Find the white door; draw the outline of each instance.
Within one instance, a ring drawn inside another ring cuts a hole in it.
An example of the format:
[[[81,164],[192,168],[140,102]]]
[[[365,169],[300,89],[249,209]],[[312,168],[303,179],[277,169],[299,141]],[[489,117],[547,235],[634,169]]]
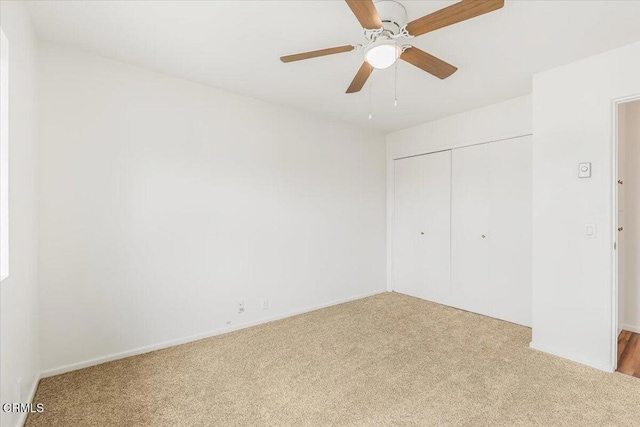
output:
[[[452,294],[451,305],[456,307],[527,326],[531,326],[531,198],[532,156],[531,136],[485,144],[453,150],[452,161]]]
[[[489,264],[490,294],[488,315],[527,326],[531,325],[531,289],[532,197],[532,136],[487,144],[489,148],[489,184],[490,188],[489,203],[490,214],[487,241],[489,248]]]
[[[451,176],[451,151],[436,153],[397,160],[394,164],[395,175],[394,240],[394,259],[393,266],[395,291],[441,303],[447,303],[447,298],[450,288],[450,252]]]
[[[489,219],[490,179],[489,175],[490,143],[453,150],[452,157],[452,226],[451,230],[452,248],[451,264],[452,291],[454,295],[452,305],[466,310],[483,314],[488,314],[489,305],[490,273],[489,241],[491,237],[489,229]]]

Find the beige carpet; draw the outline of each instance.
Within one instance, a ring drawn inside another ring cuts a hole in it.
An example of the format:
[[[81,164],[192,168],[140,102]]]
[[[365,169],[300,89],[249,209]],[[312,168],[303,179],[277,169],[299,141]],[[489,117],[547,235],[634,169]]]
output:
[[[27,426],[325,426],[432,425],[455,426],[506,426],[529,425],[554,426],[640,426],[640,380],[629,376],[605,373],[529,349],[530,329],[394,293],[387,293],[213,338],[117,361],[42,380],[34,400],[45,404],[45,413],[29,415]]]

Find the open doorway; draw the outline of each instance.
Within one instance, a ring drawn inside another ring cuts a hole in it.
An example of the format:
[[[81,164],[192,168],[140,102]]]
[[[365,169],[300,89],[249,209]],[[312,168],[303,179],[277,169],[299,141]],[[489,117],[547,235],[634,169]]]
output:
[[[640,98],[630,101],[617,104],[617,185],[617,242],[618,318],[617,371],[640,378]]]

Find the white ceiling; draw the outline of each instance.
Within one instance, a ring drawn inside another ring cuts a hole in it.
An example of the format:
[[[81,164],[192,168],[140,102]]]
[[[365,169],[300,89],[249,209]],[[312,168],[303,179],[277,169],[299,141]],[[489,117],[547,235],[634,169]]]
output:
[[[364,41],[361,28],[344,1],[263,1],[27,1],[38,36],[42,39],[94,52],[98,54],[282,105],[319,113],[345,121],[386,131],[396,130],[529,93],[532,74],[633,42],[640,40],[640,1],[507,1],[503,9],[416,38],[410,43],[460,68],[455,74],[443,81],[401,61],[398,70],[398,107],[393,107],[393,68],[374,72],[372,77],[373,119],[368,121],[369,90],[349,95],[344,93],[362,61],[362,52],[357,51],[283,65],[278,59],[282,55],[347,44],[358,44]],[[402,1],[411,20],[454,3],[450,1]]]

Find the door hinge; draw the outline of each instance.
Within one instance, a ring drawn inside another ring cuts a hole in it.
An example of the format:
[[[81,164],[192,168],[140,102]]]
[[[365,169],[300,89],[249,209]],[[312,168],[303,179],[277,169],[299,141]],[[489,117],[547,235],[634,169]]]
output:
[[[617,245],[615,241],[613,245],[614,250],[618,249],[617,248]]]

